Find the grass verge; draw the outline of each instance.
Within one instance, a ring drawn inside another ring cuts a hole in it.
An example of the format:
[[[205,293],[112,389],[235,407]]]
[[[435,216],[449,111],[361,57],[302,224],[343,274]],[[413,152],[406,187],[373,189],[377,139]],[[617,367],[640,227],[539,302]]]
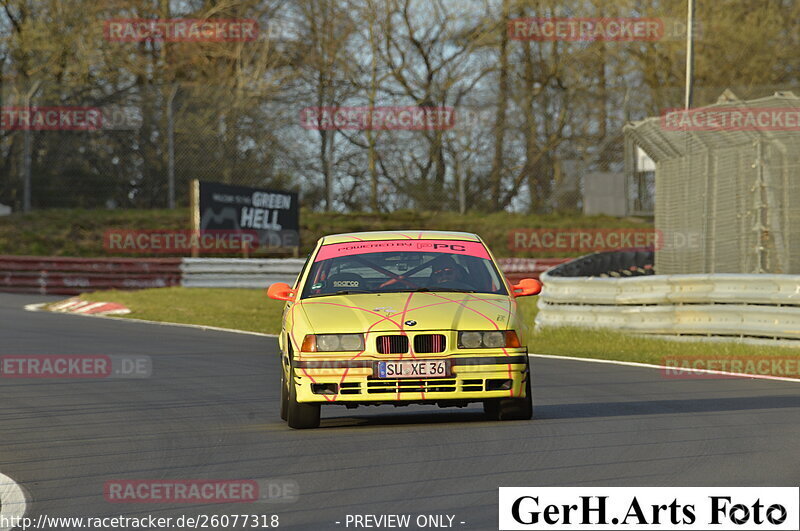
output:
[[[652,228],[652,223],[643,219],[563,214],[528,215],[503,212],[489,214],[477,212],[462,214],[451,212],[398,211],[389,213],[325,213],[302,209],[300,217],[301,256],[307,254],[319,238],[327,234],[379,230],[449,230],[479,233],[498,256],[535,256],[529,252],[516,252],[509,248],[509,232],[515,229],[620,228]],[[109,230],[190,230],[189,208],[179,208],[174,210],[115,210],[57,209],[37,210],[27,214],[19,213],[0,217],[0,254],[94,257],[121,256],[168,256],[163,254],[110,254],[103,246],[105,232]],[[538,252],[534,255],[541,258],[570,255],[570,253]]]
[[[116,302],[129,308],[131,312],[126,318],[166,322],[203,325],[272,334],[277,334],[280,328],[283,304],[267,298],[265,290],[193,288],[170,287],[135,291],[124,291],[112,290],[87,293],[80,296],[83,300],[99,302]]]
[[[754,345],[731,342],[689,341],[679,341],[654,337],[647,337],[600,329],[586,329],[565,327],[543,329],[535,334],[529,344],[529,350],[534,353],[663,365],[668,361],[677,361],[712,358],[716,360],[727,360],[731,359],[784,357],[798,359],[800,352],[797,347],[785,346]]]
[[[127,318],[213,326],[272,334],[278,334],[283,304],[267,298],[264,290],[181,288],[162,288],[137,291],[104,291],[81,295],[84,300],[114,302],[127,306],[133,312]],[[713,357],[718,360],[763,357],[799,358],[800,349],[789,347],[751,345],[727,342],[678,341],[630,335],[609,330],[596,330],[572,328],[550,328],[534,333],[528,347],[532,353],[634,362],[661,365],[669,358],[689,359]],[[517,300],[527,318],[533,320],[537,311],[536,296]]]

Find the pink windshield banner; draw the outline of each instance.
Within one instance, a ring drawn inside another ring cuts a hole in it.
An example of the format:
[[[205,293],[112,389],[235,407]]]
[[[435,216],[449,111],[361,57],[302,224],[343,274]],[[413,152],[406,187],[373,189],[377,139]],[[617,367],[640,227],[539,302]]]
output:
[[[383,252],[429,252],[472,256],[489,260],[489,255],[482,243],[470,241],[446,240],[428,240],[410,239],[407,240],[369,241],[331,244],[321,247],[316,257],[315,262],[343,256]]]

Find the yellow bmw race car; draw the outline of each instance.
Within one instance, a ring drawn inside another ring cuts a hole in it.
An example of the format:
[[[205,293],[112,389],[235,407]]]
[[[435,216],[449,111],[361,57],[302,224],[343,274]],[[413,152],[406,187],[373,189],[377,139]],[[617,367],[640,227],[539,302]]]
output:
[[[478,235],[467,233],[426,231],[422,232],[369,232],[333,235],[320,238],[293,286],[281,282],[269,286],[268,297],[286,302],[279,341],[282,358],[281,417],[293,428],[319,427],[321,405],[380,405],[432,404],[463,407],[472,402],[482,402],[486,415],[496,420],[532,418],[531,378],[526,344],[527,327],[517,309],[515,297],[538,294],[542,285],[535,279],[525,279],[512,287],[501,273],[492,254]]]

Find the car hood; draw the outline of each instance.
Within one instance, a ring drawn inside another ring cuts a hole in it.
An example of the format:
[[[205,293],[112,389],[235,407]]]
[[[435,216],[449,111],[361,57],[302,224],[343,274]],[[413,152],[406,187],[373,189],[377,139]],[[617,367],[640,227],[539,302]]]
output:
[[[315,333],[379,332],[396,331],[400,328],[418,330],[478,330],[507,329],[512,309],[510,298],[504,295],[443,292],[405,292],[400,293],[337,295],[304,299],[298,303]],[[415,321],[416,325],[404,325],[409,321]]]

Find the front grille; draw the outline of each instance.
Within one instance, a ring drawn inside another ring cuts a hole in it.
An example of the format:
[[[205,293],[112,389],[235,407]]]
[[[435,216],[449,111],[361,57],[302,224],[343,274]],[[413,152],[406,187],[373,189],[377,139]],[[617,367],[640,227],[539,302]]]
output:
[[[428,380],[407,380],[403,379],[397,380],[367,380],[366,385],[368,394],[390,394],[399,392],[456,392],[457,380],[452,379]],[[460,381],[460,392],[479,392],[484,391],[484,379],[466,379]],[[339,395],[359,395],[363,393],[362,382],[342,382],[339,387]]]
[[[446,339],[444,335],[440,334],[421,334],[414,337],[414,351],[417,353],[440,353],[445,351],[446,347]]]
[[[344,395],[349,394],[361,394],[361,386],[360,382],[342,382],[340,385],[340,394]]]
[[[397,380],[367,380],[367,392],[370,394],[379,394],[381,393],[392,394],[400,392],[456,392],[456,379],[421,380],[413,379],[399,379]]]
[[[461,392],[478,392],[483,391],[483,379],[464,379],[461,384]]]
[[[397,335],[390,335],[386,336],[378,336],[376,340],[377,344],[377,351],[381,354],[398,354],[407,353],[409,349],[409,341],[407,336]]]

